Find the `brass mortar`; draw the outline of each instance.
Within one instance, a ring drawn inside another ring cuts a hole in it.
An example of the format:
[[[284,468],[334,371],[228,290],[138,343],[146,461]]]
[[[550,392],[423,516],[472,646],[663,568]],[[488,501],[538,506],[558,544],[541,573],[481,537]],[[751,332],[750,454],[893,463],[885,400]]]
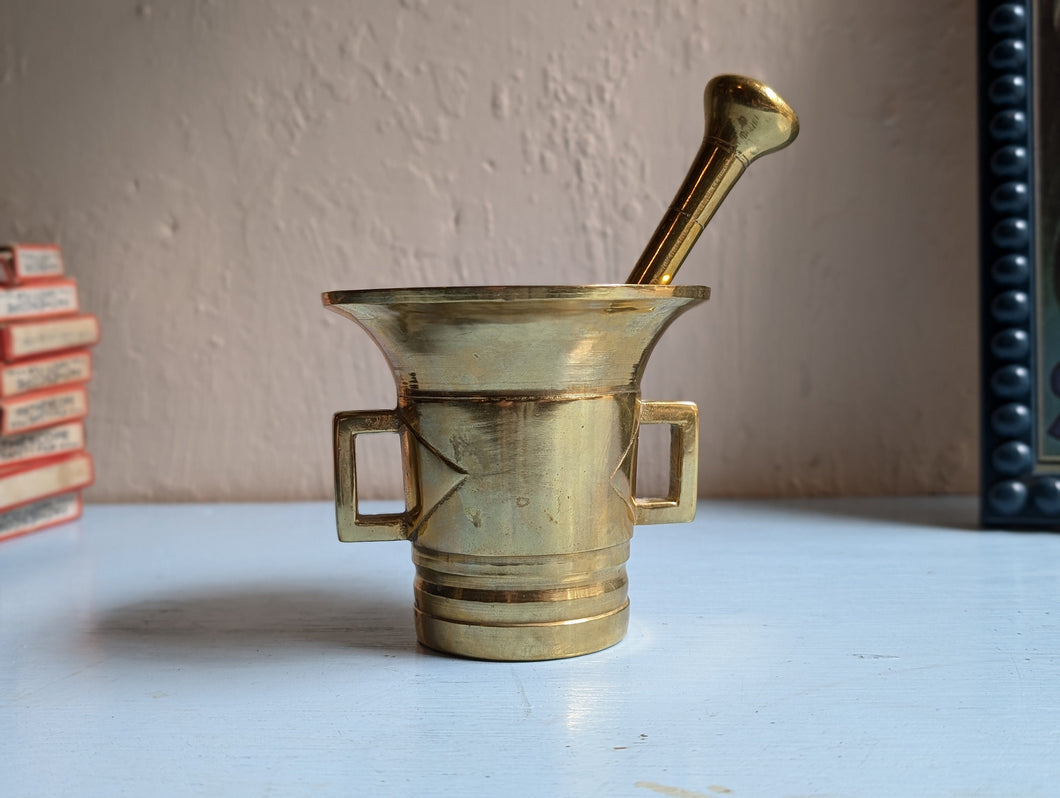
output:
[[[536,660],[574,656],[607,648],[624,637],[628,620],[626,563],[634,525],[690,521],[695,513],[698,435],[697,408],[691,403],[641,401],[639,384],[649,355],[661,335],[679,314],[709,298],[709,289],[700,286],[616,285],[449,288],[344,291],[324,293],[325,306],[359,323],[379,346],[395,374],[398,397],[396,409],[339,413],[334,420],[335,484],[339,538],[344,541],[412,540],[417,574],[414,587],[417,635],[424,646],[465,656],[498,660]],[[399,433],[402,446],[406,510],[394,515],[363,515],[357,510],[356,435],[380,432]],[[651,423],[671,426],[670,495],[654,500],[635,495],[636,455],[639,426]]]

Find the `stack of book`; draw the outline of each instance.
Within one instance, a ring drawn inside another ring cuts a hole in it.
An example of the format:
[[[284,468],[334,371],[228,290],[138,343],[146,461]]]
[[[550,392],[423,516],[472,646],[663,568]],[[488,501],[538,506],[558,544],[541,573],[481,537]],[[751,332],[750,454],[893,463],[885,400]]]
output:
[[[93,462],[85,447],[84,419],[88,409],[86,385],[93,371],[89,348],[99,341],[99,326],[96,316],[81,312],[76,281],[65,275],[60,249],[54,245],[21,245],[0,246],[0,540],[79,518],[82,508],[80,491],[93,482]]]

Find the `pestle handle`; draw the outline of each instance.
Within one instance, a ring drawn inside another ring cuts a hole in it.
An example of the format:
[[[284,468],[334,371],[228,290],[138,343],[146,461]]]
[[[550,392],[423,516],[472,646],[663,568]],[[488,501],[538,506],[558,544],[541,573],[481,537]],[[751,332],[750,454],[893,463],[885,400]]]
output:
[[[699,151],[674,199],[626,282],[632,284],[669,284],[702,231],[734,184],[754,159],[789,145],[798,135],[799,123],[796,114],[772,89],[756,80],[735,75],[722,75],[712,79],[707,85],[704,96],[706,131]]]

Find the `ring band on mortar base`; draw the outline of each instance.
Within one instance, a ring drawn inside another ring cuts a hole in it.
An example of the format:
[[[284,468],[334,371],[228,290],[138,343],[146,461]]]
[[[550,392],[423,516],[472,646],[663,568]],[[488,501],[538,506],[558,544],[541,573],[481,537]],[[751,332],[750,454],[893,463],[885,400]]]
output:
[[[454,622],[426,615],[416,607],[415,612],[417,638],[425,646],[439,651],[482,660],[532,661],[573,657],[598,651],[613,646],[622,640],[627,630],[629,613],[628,602],[618,610],[599,617],[563,622],[501,626],[491,626]]]
[[[417,637],[422,644],[430,648],[467,657],[490,660],[524,661],[571,657],[598,651],[616,644],[624,637],[628,623],[628,585],[625,566],[629,551],[629,542],[599,550],[561,555],[506,557],[456,555],[413,548],[416,567],[415,606]],[[484,573],[490,573],[489,589],[482,589]]]

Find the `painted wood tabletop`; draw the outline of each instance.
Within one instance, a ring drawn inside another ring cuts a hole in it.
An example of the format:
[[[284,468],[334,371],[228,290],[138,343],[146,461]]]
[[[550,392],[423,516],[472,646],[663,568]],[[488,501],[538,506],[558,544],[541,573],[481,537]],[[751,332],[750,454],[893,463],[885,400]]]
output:
[[[975,503],[965,498],[702,503],[693,524],[637,528],[630,564],[631,624],[626,641],[604,652],[572,660],[510,664],[462,660],[422,650],[414,641],[410,556],[408,543],[339,544],[329,504],[88,506],[83,521],[0,544],[0,796],[107,795],[353,795],[882,796],[1055,796],[1060,790],[1060,535],[975,531]]]

